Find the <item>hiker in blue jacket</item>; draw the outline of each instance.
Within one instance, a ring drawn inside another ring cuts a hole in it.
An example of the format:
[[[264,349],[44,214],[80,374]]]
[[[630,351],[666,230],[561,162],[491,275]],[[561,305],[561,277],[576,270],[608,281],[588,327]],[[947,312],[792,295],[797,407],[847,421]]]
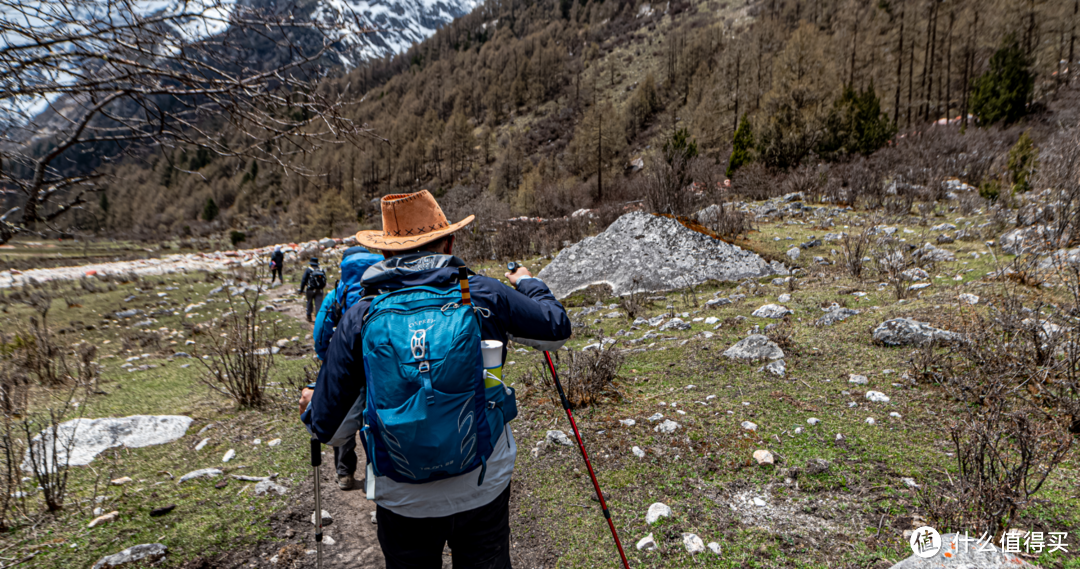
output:
[[[330,340],[344,312],[363,296],[363,288],[360,282],[366,269],[382,260],[384,256],[371,253],[361,245],[344,250],[340,267],[341,279],[330,293],[326,295],[316,317],[313,332],[314,347],[319,360],[325,361]],[[358,462],[356,451],[356,440],[353,436],[339,446],[334,447],[334,460],[337,477],[337,484],[340,490],[350,490],[354,484],[354,476]]]
[[[491,452],[484,466],[458,475],[424,483],[397,482],[387,475],[366,479],[367,490],[377,503],[378,537],[388,568],[440,568],[445,543],[452,549],[454,568],[510,568],[509,515],[510,483],[517,451],[511,428],[506,426],[491,435]],[[382,201],[383,231],[361,231],[356,237],[363,246],[382,251],[387,260],[366,270],[362,283],[368,296],[420,285],[444,290],[456,286],[462,261],[452,255],[454,232],[472,221],[474,216],[450,225],[432,196],[426,190],[415,194],[385,196]],[[361,331],[371,300],[364,297],[345,313],[330,341],[329,350],[313,390],[304,389],[300,404],[304,422],[321,442],[337,446],[362,428],[367,383]],[[571,327],[566,312],[543,282],[531,276],[526,268],[505,275],[515,289],[493,278],[473,275],[467,278],[473,307],[479,316],[481,339],[503,341],[503,359],[508,339],[554,350],[571,335]]]

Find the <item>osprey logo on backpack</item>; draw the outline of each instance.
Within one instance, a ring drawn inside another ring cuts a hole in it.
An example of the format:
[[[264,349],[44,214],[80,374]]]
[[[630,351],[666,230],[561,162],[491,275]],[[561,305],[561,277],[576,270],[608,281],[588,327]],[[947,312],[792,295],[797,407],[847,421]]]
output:
[[[361,332],[367,390],[363,440],[368,461],[376,476],[386,476],[398,482],[421,483],[457,476],[480,468],[479,483],[483,482],[486,463],[507,422],[517,416],[513,390],[500,385],[490,389],[484,386],[479,317],[473,306],[462,304],[460,288],[456,285],[449,289],[421,286],[385,293],[375,298],[368,309]]]

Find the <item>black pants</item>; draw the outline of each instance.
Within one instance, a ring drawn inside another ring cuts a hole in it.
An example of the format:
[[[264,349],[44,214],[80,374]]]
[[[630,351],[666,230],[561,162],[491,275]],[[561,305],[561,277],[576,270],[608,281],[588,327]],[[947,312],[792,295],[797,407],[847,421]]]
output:
[[[358,460],[356,449],[357,444],[355,436],[339,447],[333,447],[336,470],[338,477],[353,474],[354,474],[357,468]]]
[[[306,299],[306,317],[309,322],[313,320],[313,315],[317,313],[320,308],[323,301],[324,293],[322,289],[315,291],[309,290],[305,293]]]
[[[444,517],[430,518],[411,518],[399,515],[377,506],[378,539],[385,558],[387,569],[441,569],[444,544],[449,543],[454,569],[511,569],[510,550],[509,508],[510,486],[494,500],[478,508]]]
[[[277,265],[271,269],[271,286],[274,282],[275,276],[276,276],[279,282],[283,285],[283,278],[282,274],[283,266]]]

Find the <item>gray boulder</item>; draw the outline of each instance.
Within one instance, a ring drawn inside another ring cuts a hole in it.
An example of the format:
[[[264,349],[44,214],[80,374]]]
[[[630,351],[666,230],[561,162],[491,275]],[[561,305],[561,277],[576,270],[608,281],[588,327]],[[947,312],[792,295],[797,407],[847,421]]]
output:
[[[767,304],[760,307],[752,313],[752,316],[763,318],[767,318],[778,319],[793,313],[793,311],[783,306],[775,304]]]
[[[941,538],[941,548],[933,557],[923,558],[914,554],[894,565],[890,569],[958,569],[967,568],[990,569],[1012,569],[1034,568],[1035,566],[1022,560],[1019,556],[1003,552],[992,544],[964,542],[959,534],[943,534]]]
[[[915,250],[911,255],[916,259],[922,262],[927,263],[950,262],[956,260],[955,255],[951,252],[945,249],[941,249],[930,243],[926,243],[923,248]]]
[[[730,359],[749,361],[770,360],[776,360],[784,358],[784,352],[778,345],[770,340],[766,336],[759,334],[755,334],[747,337],[736,343],[723,353],[724,356]]]
[[[112,569],[137,565],[141,566],[150,565],[164,559],[168,548],[162,543],[151,543],[138,545],[125,549],[118,553],[104,557],[94,564],[92,569]]]
[[[285,495],[288,491],[287,487],[278,484],[269,479],[265,479],[258,482],[254,489],[255,496],[261,496],[269,494]]]
[[[1005,233],[998,239],[998,243],[1005,254],[1017,255],[1035,250],[1055,249],[1066,244],[1069,236],[1064,234],[1059,243],[1052,243],[1052,232],[1044,225],[1032,225],[1034,226],[1013,229]]]
[[[691,324],[682,320],[681,318],[674,318],[669,321],[660,327],[660,331],[679,330],[687,330],[691,329]]]
[[[200,469],[188,473],[184,475],[178,480],[178,484],[191,480],[201,478],[213,478],[224,474],[221,470],[214,468],[206,468]]]
[[[950,342],[958,340],[960,336],[955,333],[939,329],[922,322],[907,318],[895,318],[882,323],[873,330],[872,337],[874,343],[889,346],[899,346],[914,345],[921,346],[931,342]]]
[[[601,234],[587,238],[563,250],[537,276],[546,283],[557,298],[563,298],[574,292],[595,284],[608,284],[616,295],[637,291],[664,291],[702,283],[708,280],[734,281],[788,273],[781,263],[769,263],[756,254],[689,229],[674,219],[634,211],[622,216]]]

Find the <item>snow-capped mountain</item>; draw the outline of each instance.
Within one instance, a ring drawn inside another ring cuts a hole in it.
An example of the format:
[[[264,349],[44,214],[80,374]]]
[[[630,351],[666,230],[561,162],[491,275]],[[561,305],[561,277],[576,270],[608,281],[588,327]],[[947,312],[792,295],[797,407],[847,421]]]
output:
[[[434,34],[438,28],[470,12],[480,4],[480,0],[317,0],[311,17],[325,24],[333,24],[340,31],[339,54],[341,63],[347,67],[353,67],[365,59],[382,57],[400,52]]]

